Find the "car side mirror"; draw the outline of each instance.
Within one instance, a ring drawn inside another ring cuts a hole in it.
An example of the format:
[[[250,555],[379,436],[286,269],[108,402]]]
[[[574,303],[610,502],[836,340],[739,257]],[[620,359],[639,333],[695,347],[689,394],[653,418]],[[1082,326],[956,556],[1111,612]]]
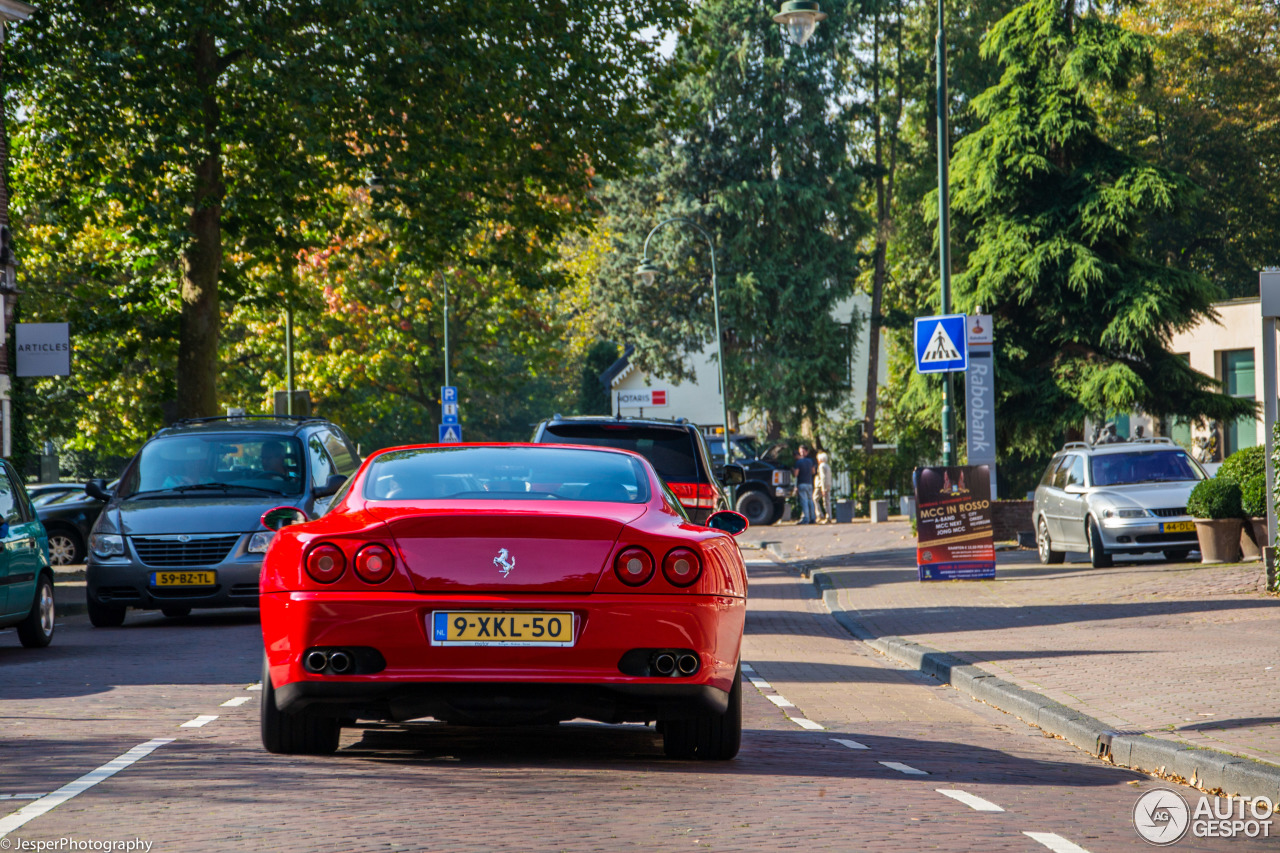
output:
[[[99,478],[88,480],[85,485],[85,493],[92,498],[105,502],[110,500],[113,493],[107,489],[106,480]]]
[[[705,526],[725,532],[735,536],[739,535],[747,529],[749,525],[747,518],[741,514],[731,510],[721,510],[710,515],[706,521]]]
[[[1068,494],[1077,495],[1085,494],[1086,490],[1084,486],[1077,484],[1069,484],[1064,487],[1064,491]]]
[[[275,531],[292,524],[306,522],[309,516],[297,507],[287,506],[279,506],[265,512],[260,519],[261,524],[268,529]]]
[[[746,479],[746,474],[745,469],[741,464],[732,463],[724,466],[721,472],[720,479],[723,484],[727,486],[735,486],[744,483]]]
[[[336,474],[330,476],[324,485],[315,489],[314,496],[318,498],[326,497],[334,495],[345,483],[348,478],[342,475]]]

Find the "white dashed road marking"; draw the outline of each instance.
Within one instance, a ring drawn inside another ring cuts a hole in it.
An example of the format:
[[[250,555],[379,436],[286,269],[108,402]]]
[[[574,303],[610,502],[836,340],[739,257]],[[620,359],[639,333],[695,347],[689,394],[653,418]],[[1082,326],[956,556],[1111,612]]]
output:
[[[16,794],[0,794],[0,800],[36,800],[46,795],[42,793],[20,793]]]
[[[0,838],[3,838],[29,821],[44,814],[131,765],[160,747],[173,742],[174,738],[157,738],[136,746],[125,753],[74,781],[24,807],[18,811],[0,820]]]
[[[251,701],[252,697],[242,696],[230,699],[223,703],[221,703],[221,707],[237,707]]]
[[[830,739],[850,749],[861,750],[867,750],[871,748],[861,743],[851,739],[835,738]]]
[[[1089,853],[1087,850],[1053,833],[1028,832],[1024,831],[1024,834],[1046,847],[1054,853]]]
[[[744,672],[755,672],[754,668],[749,664],[745,663],[741,663],[741,670]]]
[[[919,770],[903,763],[886,761],[879,761],[878,763],[889,768],[908,775],[929,775],[926,771]]]
[[[1004,809],[989,801],[958,789],[934,789],[939,793],[964,804],[977,811],[994,812],[1003,812]]]
[[[772,695],[768,695],[765,697],[779,707],[795,707],[794,704],[781,695],[774,694]]]
[[[180,725],[179,727],[190,728],[195,728],[202,727],[207,724],[219,718],[215,715],[201,715]]]
[[[262,687],[261,683],[255,683],[244,688],[248,691],[261,691]]]
[[[825,727],[809,719],[801,717],[791,717],[790,719],[798,725],[807,730],[825,730]]]
[[[772,690],[773,688],[771,684],[763,679],[753,677],[749,679],[752,684],[759,689],[764,690]]]

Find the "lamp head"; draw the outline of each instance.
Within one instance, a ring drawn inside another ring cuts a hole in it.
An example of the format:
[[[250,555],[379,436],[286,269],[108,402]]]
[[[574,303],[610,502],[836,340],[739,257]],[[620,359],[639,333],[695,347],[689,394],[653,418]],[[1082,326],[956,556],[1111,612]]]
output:
[[[660,272],[659,268],[654,265],[650,259],[646,257],[642,261],[636,270],[636,274],[640,277],[646,286],[651,286]]]
[[[819,3],[814,0],[788,0],[782,4],[778,14],[772,19],[781,26],[784,37],[799,47],[803,47],[816,30],[818,22],[826,19],[827,15],[821,11]]]

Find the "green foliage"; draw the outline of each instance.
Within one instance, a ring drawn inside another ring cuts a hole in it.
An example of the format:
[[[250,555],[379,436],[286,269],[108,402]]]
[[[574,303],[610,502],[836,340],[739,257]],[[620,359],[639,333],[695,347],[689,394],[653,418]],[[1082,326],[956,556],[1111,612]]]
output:
[[[1243,487],[1255,477],[1259,475],[1265,476],[1266,455],[1264,446],[1260,445],[1239,450],[1225,459],[1215,475],[1217,479],[1234,482]]]
[[[836,47],[860,21],[860,9],[838,2],[806,50],[783,46],[769,6],[748,0],[716,0],[696,6],[693,28],[681,37],[675,56],[688,72],[664,98],[662,120],[637,178],[605,185],[599,194],[618,247],[599,277],[599,299],[608,320],[607,335],[634,345],[637,365],[673,380],[689,376],[687,355],[715,343],[708,243],[689,225],[669,225],[650,243],[650,255],[668,271],[648,287],[634,274],[647,232],[667,216],[685,216],[709,230],[716,255],[730,409],[762,412],[789,432],[841,398],[849,357],[850,337],[831,312],[853,292],[861,261],[857,240],[869,232],[868,218],[858,205],[864,186],[858,162],[850,157],[849,122],[858,109],[843,66],[846,58]]]
[[[1052,438],[1107,412],[1139,409],[1224,420],[1253,411],[1252,401],[1230,398],[1166,347],[1171,334],[1213,316],[1211,304],[1222,292],[1203,277],[1146,256],[1138,239],[1146,222],[1182,215],[1193,190],[1184,178],[1123,153],[1106,140],[1089,96],[1093,90],[1122,90],[1150,68],[1145,40],[1097,14],[1064,13],[1060,0],[1031,0],[994,25],[982,46],[984,56],[1001,64],[1001,79],[973,102],[982,125],[957,143],[954,170],[956,209],[971,221],[967,269],[955,279],[960,310],[987,305],[996,317],[997,329],[1017,332],[997,335],[998,417],[1002,447],[1030,453],[1051,450]]]
[[[601,340],[594,343],[588,351],[582,368],[577,400],[576,413],[583,415],[611,413],[612,405],[610,390],[601,384],[600,378],[602,373],[615,363],[622,353],[622,349],[614,342]]]
[[[1243,514],[1250,518],[1265,518],[1267,513],[1266,482],[1265,472],[1260,474],[1255,474],[1245,481],[1241,489],[1241,499]]]
[[[1241,487],[1235,482],[1211,477],[1198,483],[1188,498],[1187,511],[1193,518],[1208,519],[1223,519],[1238,518],[1242,516]]]

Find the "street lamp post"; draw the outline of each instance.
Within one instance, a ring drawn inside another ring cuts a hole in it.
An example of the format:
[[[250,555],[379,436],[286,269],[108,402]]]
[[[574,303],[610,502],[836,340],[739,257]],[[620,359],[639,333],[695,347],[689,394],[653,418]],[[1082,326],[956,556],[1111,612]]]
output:
[[[695,222],[684,217],[671,217],[655,225],[645,239],[642,260],[636,271],[647,284],[651,284],[660,270],[652,263],[649,253],[649,244],[654,234],[666,225],[677,223],[688,225],[700,233],[707,243],[711,260],[711,281],[712,285],[717,351],[717,360],[723,424],[723,447],[726,466],[730,461],[730,429],[727,406],[727,387],[725,381],[723,348],[714,245],[710,234],[702,227]],[[733,499],[733,488],[730,492],[731,503]]]
[[[939,202],[939,249],[941,314],[946,315],[951,312],[951,256],[949,218],[949,137],[947,103],[947,65],[943,0],[937,0],[937,18],[938,26],[936,40],[937,72],[937,147]],[[813,0],[786,0],[773,20],[781,25],[784,36],[797,46],[803,47],[813,33],[818,23],[827,17]],[[954,466],[957,461],[954,434],[953,385],[950,373],[943,373],[942,423],[944,464]]]

